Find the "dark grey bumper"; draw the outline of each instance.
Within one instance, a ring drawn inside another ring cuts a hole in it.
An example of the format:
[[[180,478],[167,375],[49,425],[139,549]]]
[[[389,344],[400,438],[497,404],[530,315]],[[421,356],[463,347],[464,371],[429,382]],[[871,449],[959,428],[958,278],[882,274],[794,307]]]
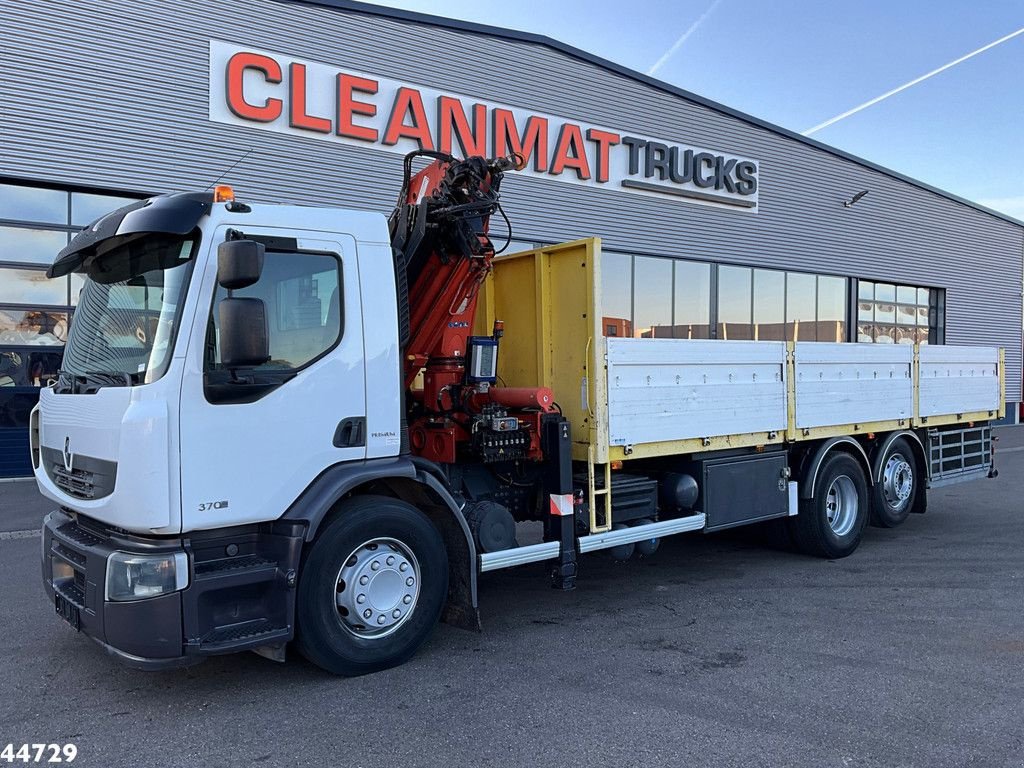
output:
[[[207,656],[263,647],[282,648],[293,636],[294,597],[304,529],[291,523],[268,527],[252,526],[179,538],[161,539],[130,536],[79,520],[59,509],[46,516],[43,529],[42,572],[44,586],[59,616],[127,665],[145,669],[163,669],[193,665]],[[131,602],[105,601],[106,558],[114,551],[134,553],[187,552],[190,563],[189,586],[182,591]],[[67,563],[74,575],[54,580],[53,562]]]

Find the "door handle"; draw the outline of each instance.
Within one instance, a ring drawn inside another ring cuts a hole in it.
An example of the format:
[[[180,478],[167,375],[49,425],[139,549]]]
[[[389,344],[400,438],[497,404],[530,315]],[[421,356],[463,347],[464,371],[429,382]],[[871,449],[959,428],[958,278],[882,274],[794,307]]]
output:
[[[342,420],[338,425],[334,434],[333,445],[336,447],[361,447],[365,445],[365,417],[350,417]]]

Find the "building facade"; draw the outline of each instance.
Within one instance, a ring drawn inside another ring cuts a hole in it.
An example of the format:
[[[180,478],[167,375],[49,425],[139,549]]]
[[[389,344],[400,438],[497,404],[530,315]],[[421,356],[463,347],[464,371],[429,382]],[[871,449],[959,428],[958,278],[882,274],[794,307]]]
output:
[[[5,151],[0,156],[0,476],[27,473],[27,414],[45,381],[56,372],[80,283],[76,277],[48,282],[42,273],[72,232],[128,199],[160,192],[205,189],[219,179],[252,201],[295,202],[389,211],[399,188],[403,153],[419,148],[466,154],[523,154],[528,167],[503,181],[503,206],[512,224],[510,249],[600,235],[604,251],[606,334],[656,337],[999,345],[1006,349],[1008,402],[1020,402],[1024,224],[870,163],[546,38],[339,0],[300,2],[281,0],[110,0],[88,4],[55,0],[8,6],[0,128]],[[499,245],[507,234],[499,221],[492,230]]]

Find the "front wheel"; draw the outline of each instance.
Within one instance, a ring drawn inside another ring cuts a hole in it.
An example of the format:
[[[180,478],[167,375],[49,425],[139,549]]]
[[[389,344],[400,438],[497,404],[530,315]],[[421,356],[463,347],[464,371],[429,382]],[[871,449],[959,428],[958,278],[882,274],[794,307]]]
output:
[[[443,540],[436,528],[424,514],[407,503],[386,497],[366,496],[346,500],[334,518],[320,534],[306,557],[299,583],[297,613],[297,645],[305,657],[322,668],[338,675],[355,676],[388,668],[406,662],[426,640],[437,623],[447,594],[448,562]]]
[[[849,454],[838,452],[827,458],[819,470],[813,498],[801,500],[799,514],[789,520],[791,533],[796,544],[805,553],[835,560],[850,555],[859,545],[869,514],[869,497],[865,475],[860,463]]]

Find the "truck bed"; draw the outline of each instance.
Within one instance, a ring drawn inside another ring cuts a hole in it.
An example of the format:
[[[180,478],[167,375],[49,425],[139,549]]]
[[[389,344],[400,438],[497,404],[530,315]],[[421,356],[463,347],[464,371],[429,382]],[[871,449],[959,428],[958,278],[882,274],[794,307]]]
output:
[[[506,386],[549,386],[572,425],[575,459],[601,465],[613,461],[815,439],[843,434],[859,434],[996,419],[1004,414],[1003,350],[992,347],[755,341],[731,341],[604,337],[602,323],[600,240],[595,238],[499,257],[485,289],[477,319],[477,331],[486,334],[496,318],[506,324],[499,355],[499,372]]]

